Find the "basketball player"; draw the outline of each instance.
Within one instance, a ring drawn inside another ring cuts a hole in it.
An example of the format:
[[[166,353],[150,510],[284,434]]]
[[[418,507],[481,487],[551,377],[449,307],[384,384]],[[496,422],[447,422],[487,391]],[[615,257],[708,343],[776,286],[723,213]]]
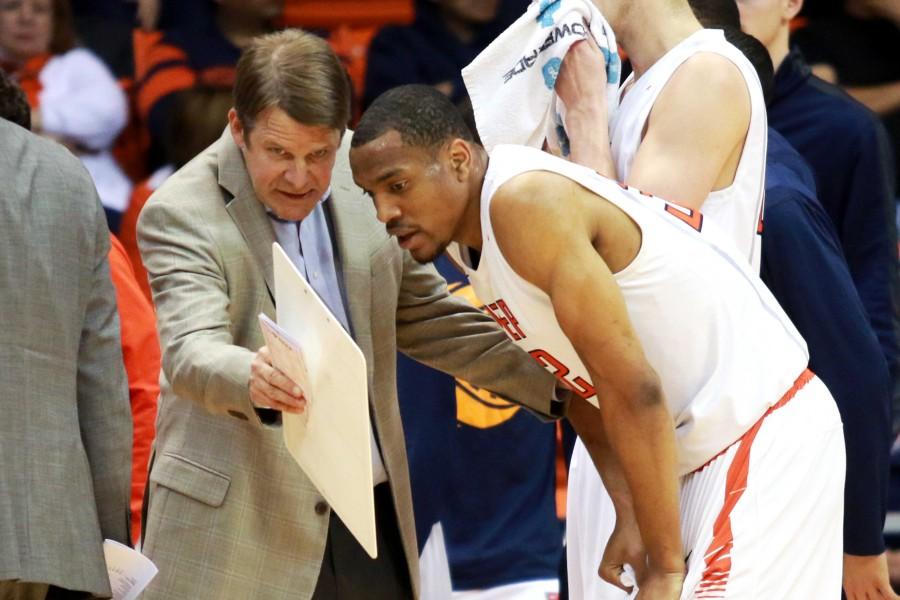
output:
[[[417,261],[432,261],[452,240],[481,254],[479,261],[468,251],[467,272],[480,298],[499,309],[496,319],[512,338],[582,397],[571,402],[570,417],[602,474],[617,510],[617,529],[609,546],[643,540],[643,547],[628,547],[641,598],[836,598],[840,593],[841,529],[844,451],[840,418],[828,390],[807,369],[806,344],[725,234],[698,213],[618,185],[593,171],[533,149],[499,145],[488,159],[445,98],[425,86],[405,86],[386,93],[366,112],[355,134],[351,160],[355,179],[374,199],[379,217]],[[621,573],[603,572],[608,581],[617,580]],[[619,535],[625,529],[637,529],[639,536]]]
[[[740,249],[759,270],[759,225],[761,216],[767,127],[764,97],[755,70],[742,53],[726,41],[721,30],[704,29],[686,0],[592,0],[611,25],[634,70],[621,85],[619,104],[609,124],[612,157],[618,180],[688,208],[700,209],[731,235]],[[570,80],[586,78],[585,70],[570,69],[564,64],[556,88],[565,105],[582,114],[605,114],[606,110],[592,112],[583,104],[597,104],[599,95],[584,93],[590,87]],[[591,132],[606,128],[607,124],[597,121],[592,127],[580,126],[568,132],[573,142],[590,143]],[[606,174],[602,162],[582,163]],[[606,136],[598,136],[595,143],[604,144]],[[595,149],[594,155],[601,155],[604,149]]]
[[[686,0],[593,0],[609,21],[632,64],[633,72],[620,88],[620,102],[609,125],[612,160],[618,180],[681,205],[699,211],[722,227],[758,273],[760,261],[760,240],[767,129],[764,97],[754,68],[741,52],[727,42],[721,30],[704,29]],[[626,595],[597,578],[596,573],[605,540],[614,529],[610,499],[592,468],[585,464],[589,458],[583,444],[576,443],[570,469],[567,513],[577,515],[567,521],[568,579],[572,595],[601,600],[618,600]],[[572,79],[585,79],[584,71],[571,70],[564,64],[556,89],[565,105],[579,107],[579,114],[588,112],[583,104],[597,104],[596,95],[578,93]],[[580,127],[570,132],[573,146],[592,142],[586,132],[605,128],[599,120],[592,128]],[[586,164],[605,174],[604,162],[597,160]],[[578,509],[576,504],[595,507],[589,513]],[[591,154],[600,156],[604,149],[596,147]],[[618,558],[607,554],[607,559],[618,563]]]

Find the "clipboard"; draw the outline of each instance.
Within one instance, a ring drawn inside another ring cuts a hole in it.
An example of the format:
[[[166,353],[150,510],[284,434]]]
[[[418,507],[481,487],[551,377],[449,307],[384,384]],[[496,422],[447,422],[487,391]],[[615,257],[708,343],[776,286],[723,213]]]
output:
[[[299,345],[308,374],[307,409],[300,415],[283,413],[283,438],[288,451],[372,559],[377,557],[377,549],[371,447],[371,423],[369,410],[367,366],[363,353],[301,274],[279,244],[273,243],[273,262],[277,322]]]

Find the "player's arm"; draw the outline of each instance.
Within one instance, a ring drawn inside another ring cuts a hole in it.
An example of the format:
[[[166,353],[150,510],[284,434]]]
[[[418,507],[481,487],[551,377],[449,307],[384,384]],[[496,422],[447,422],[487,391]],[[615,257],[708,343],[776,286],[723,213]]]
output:
[[[641,190],[693,209],[698,210],[711,191],[730,186],[749,126],[751,113],[749,92],[739,69],[725,57],[709,53],[701,53],[690,58],[675,72],[658,97],[649,116],[644,136],[634,158],[626,183]]]
[[[492,199],[490,216],[497,242],[507,261],[518,274],[549,295],[559,324],[591,375],[599,400],[604,432],[619,463],[632,496],[635,516],[646,547],[650,572],[682,574],[684,567],[681,551],[674,425],[666,407],[658,377],[647,361],[629,319],[624,300],[610,269],[594,247],[598,240],[597,198],[576,184],[556,174],[537,172],[522,175],[504,185]],[[533,224],[541,223],[539,234]]]
[[[610,496],[615,509],[615,527],[605,548],[599,566],[598,573],[602,579],[630,593],[632,589],[624,584],[621,577],[626,564],[633,568],[638,582],[643,584],[646,575],[645,570],[647,555],[634,513],[632,497],[621,465],[615,455],[605,434],[600,411],[586,401],[579,399],[574,399],[570,402],[567,416],[587,449],[601,477],[603,484]]]

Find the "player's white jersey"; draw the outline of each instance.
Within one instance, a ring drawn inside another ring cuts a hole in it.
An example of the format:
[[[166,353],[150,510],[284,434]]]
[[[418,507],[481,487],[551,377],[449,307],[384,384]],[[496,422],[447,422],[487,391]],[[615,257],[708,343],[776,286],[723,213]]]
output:
[[[496,243],[490,217],[490,201],[498,188],[517,174],[536,170],[560,173],[615,204],[633,219],[642,231],[642,245],[633,262],[615,275],[634,327],[648,359],[660,377],[668,406],[676,422],[680,475],[696,469],[740,437],[773,404],[780,399],[809,362],[806,344],[783,311],[724,233],[697,213],[626,188],[588,169],[530,148],[502,145],[492,151],[481,195],[483,249],[476,271],[467,266],[468,275],[479,298],[512,340],[583,397],[597,403],[589,374],[557,322],[549,296],[513,272]],[[538,226],[535,230],[528,235],[541,235]]]
[[[751,113],[750,124],[733,183],[726,188],[712,192],[703,203],[702,209],[705,215],[730,234],[741,252],[749,258],[755,272],[759,273],[761,220],[764,192],[765,162],[767,139],[767,122],[765,102],[757,73],[742,52],[727,42],[721,30],[704,29],[694,33],[669,51],[635,81],[633,72],[620,88],[620,103],[610,123],[610,134],[613,154],[619,181],[627,181],[635,155],[643,138],[644,130],[652,108],[660,93],[679,66],[697,53],[708,52],[719,54],[730,60],[738,67],[746,82],[750,95]],[[691,136],[690,123],[685,125],[684,136]]]

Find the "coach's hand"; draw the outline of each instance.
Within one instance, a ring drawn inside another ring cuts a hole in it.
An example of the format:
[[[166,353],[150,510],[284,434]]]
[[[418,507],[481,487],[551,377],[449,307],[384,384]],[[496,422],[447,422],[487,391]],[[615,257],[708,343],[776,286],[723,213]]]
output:
[[[863,556],[844,554],[843,563],[843,588],[848,600],[900,600],[900,596],[894,593],[890,584],[886,555],[883,553],[879,555]]]
[[[620,578],[625,572],[625,564],[630,565],[634,572],[635,578],[641,588],[643,584],[647,569],[647,554],[637,525],[633,518],[620,518],[618,514],[616,524],[605,549],[598,571],[599,576],[605,581],[629,593],[634,589]]]
[[[249,383],[250,400],[257,408],[270,409],[296,414],[302,414],[306,407],[306,399],[300,387],[282,372],[273,366],[268,348],[264,346],[258,351],[251,364],[251,371]]]

